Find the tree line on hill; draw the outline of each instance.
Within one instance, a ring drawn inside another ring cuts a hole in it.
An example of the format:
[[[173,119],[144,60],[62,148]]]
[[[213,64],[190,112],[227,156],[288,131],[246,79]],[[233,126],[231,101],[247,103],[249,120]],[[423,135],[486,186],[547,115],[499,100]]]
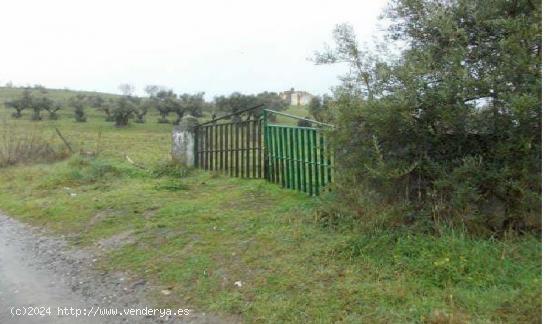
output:
[[[76,94],[64,103],[51,99],[48,95],[48,91],[43,88],[24,88],[19,97],[5,102],[6,108],[16,110],[11,114],[15,118],[21,118],[23,110],[32,110],[31,120],[38,121],[43,119],[42,112],[48,112],[48,119],[55,120],[59,118],[59,110],[65,106],[73,109],[75,122],[87,122],[86,108],[97,109],[105,114],[105,121],[112,122],[118,127],[126,127],[132,119],[135,123],[145,123],[145,118],[149,110],[154,109],[159,113],[158,123],[171,123],[175,125],[179,124],[183,117],[187,115],[199,118],[204,116],[205,112],[209,112],[213,119],[238,112],[243,109],[262,104],[269,109],[279,111],[288,108],[288,102],[284,100],[275,92],[264,92],[254,95],[248,95],[235,92],[228,96],[216,96],[213,102],[207,102],[204,98],[204,91],[192,94],[185,93],[178,95],[172,90],[161,86],[151,85],[146,86],[144,90],[148,97],[139,97],[134,95],[135,89],[131,84],[123,84],[119,86],[122,96],[108,97],[97,94],[88,95],[82,94]],[[262,110],[258,109],[246,113],[244,118],[259,118]],[[239,113],[228,117],[233,121],[237,121],[243,118]],[[175,115],[175,119],[171,121],[169,115]]]

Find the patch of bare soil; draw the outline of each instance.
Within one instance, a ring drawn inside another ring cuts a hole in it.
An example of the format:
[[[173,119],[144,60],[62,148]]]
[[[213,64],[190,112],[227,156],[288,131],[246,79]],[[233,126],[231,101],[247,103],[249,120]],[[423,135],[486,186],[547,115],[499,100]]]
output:
[[[135,243],[135,238],[133,230],[129,230],[125,231],[116,234],[110,237],[100,240],[97,244],[98,248],[103,251],[110,251],[118,249],[128,244]]]

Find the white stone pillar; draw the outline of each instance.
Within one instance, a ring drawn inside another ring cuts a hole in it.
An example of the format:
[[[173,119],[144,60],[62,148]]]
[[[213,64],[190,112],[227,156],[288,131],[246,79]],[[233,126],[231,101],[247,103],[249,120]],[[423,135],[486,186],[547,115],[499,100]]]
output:
[[[192,167],[194,166],[195,140],[195,134],[194,129],[198,122],[197,118],[190,116],[184,116],[179,125],[175,126],[172,133],[172,159],[187,166]]]

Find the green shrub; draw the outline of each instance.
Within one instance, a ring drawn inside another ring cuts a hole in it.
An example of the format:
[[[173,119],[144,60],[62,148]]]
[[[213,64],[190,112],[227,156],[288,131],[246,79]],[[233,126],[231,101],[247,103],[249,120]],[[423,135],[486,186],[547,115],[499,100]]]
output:
[[[409,44],[396,61],[379,60],[360,49],[350,26],[340,24],[335,30],[336,50],[317,55],[318,63],[348,62],[357,83],[347,82],[335,92],[333,117],[336,127],[330,136],[331,145],[335,148],[336,181],[334,188],[337,202],[359,218],[376,219],[371,212],[376,206],[401,206],[402,211],[383,221],[387,225],[393,224],[424,224],[438,230],[452,225],[482,235],[510,231],[541,231],[542,122],[541,59],[541,3],[523,5],[503,0],[493,0],[489,6],[473,0],[451,1],[413,1],[397,0],[391,3],[388,16],[393,22],[388,35]]]

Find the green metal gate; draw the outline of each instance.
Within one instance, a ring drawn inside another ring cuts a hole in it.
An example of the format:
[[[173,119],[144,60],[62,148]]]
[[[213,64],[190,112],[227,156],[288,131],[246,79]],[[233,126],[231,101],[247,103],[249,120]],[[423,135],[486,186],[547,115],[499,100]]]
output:
[[[332,165],[332,155],[327,145],[326,136],[326,130],[332,127],[331,125],[275,111],[264,109],[264,141],[265,177],[268,181],[280,184],[286,188],[302,191],[312,195],[319,195],[322,188],[332,181],[333,174]],[[280,125],[269,122],[269,114],[284,116],[306,121],[318,127],[308,127]]]
[[[256,119],[240,120],[232,122],[217,123],[217,121],[233,116],[238,116],[246,112],[261,107],[256,106],[198,125],[195,129],[195,166],[206,170],[221,171],[231,176],[250,178],[263,178],[273,183],[277,183],[286,188],[305,192],[311,195],[319,195],[322,189],[333,180],[333,158],[326,141],[326,131],[330,129],[331,125],[267,109],[263,110],[262,118]],[[270,121],[274,115],[305,121],[310,123],[313,127],[306,127],[276,124]]]
[[[246,178],[264,178],[262,131],[263,133],[263,120],[250,118],[244,120],[240,117],[245,113],[259,108],[263,105],[260,105],[215,119],[199,125],[195,127],[195,166],[205,170],[214,171],[220,171],[232,176]],[[226,118],[238,116],[237,121],[229,122],[225,122]]]

